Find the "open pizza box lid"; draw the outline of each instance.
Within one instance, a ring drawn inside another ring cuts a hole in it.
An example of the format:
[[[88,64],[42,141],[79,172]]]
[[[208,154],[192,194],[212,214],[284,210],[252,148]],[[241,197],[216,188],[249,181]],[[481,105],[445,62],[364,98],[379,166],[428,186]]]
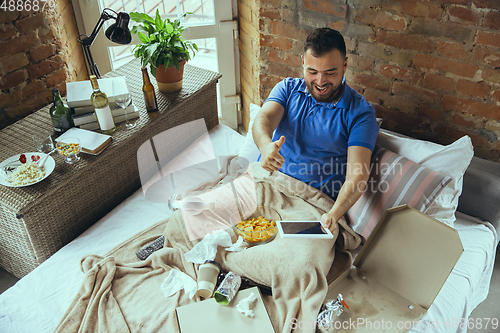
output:
[[[384,214],[360,251],[351,268],[330,283],[326,301],[334,300],[340,292],[349,307],[337,318],[338,323],[332,325],[328,332],[339,332],[346,328],[335,329],[344,322],[356,322],[355,332],[372,332],[381,328],[386,332],[406,332],[415,325],[431,325],[432,323],[417,322],[428,310],[463,252],[463,248],[457,230],[412,208],[404,205],[388,209]]]

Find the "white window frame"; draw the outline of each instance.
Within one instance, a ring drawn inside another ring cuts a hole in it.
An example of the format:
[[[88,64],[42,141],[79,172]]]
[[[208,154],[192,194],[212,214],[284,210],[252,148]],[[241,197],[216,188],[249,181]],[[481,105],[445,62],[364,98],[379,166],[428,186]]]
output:
[[[220,114],[219,122],[237,131],[241,120],[240,77],[239,65],[238,32],[237,20],[233,19],[237,17],[237,0],[214,0],[215,24],[190,27],[184,31],[183,38],[189,39],[216,38],[217,54],[219,66],[219,73],[223,75],[218,84],[218,97]],[[79,33],[90,35],[100,18],[101,12],[98,5],[98,0],[72,0]],[[98,66],[100,73],[104,74],[112,70],[108,51],[108,47],[119,45],[108,40],[104,35],[104,31],[100,31],[91,47],[91,52],[94,60]],[[132,44],[140,43],[137,35],[132,35]]]

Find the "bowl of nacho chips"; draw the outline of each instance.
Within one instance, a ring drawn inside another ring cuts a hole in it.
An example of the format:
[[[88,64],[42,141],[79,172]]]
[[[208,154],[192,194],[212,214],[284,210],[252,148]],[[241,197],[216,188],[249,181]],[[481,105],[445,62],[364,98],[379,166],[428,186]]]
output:
[[[280,214],[273,208],[266,206],[259,206],[254,209],[242,210],[241,214],[239,211],[232,214],[230,218],[232,224],[237,234],[240,235],[249,246],[259,245],[268,243],[274,239],[278,231],[276,222],[281,220]]]

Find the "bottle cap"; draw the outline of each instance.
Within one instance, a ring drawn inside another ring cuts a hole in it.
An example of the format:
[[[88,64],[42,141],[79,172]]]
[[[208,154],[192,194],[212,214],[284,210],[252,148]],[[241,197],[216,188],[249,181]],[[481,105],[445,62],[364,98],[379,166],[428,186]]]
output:
[[[97,89],[99,88],[96,76],[95,75],[91,75],[90,77],[90,81],[93,89]]]

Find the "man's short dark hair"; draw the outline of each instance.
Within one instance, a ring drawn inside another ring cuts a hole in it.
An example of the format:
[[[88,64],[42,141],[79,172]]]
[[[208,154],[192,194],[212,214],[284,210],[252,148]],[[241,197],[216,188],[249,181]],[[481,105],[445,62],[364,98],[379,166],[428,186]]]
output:
[[[336,30],[329,28],[317,28],[308,35],[305,41],[303,49],[304,53],[309,49],[311,49],[312,55],[315,57],[319,57],[335,49],[339,50],[340,54],[345,58],[346,54],[346,48],[343,36]]]

